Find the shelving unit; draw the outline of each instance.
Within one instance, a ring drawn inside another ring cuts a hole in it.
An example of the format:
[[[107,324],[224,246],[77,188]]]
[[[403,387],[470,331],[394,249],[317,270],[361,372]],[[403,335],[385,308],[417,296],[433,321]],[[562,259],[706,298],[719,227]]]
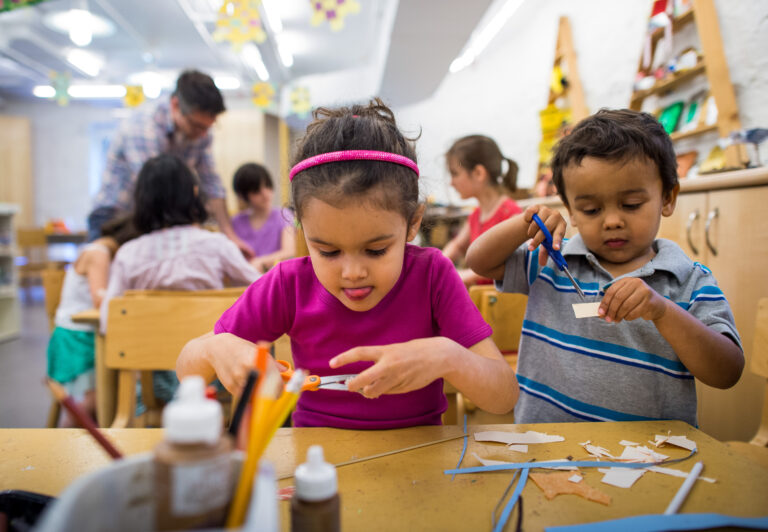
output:
[[[670,135],[673,141],[700,136],[717,130],[720,138],[728,137],[731,132],[741,129],[738,108],[725,57],[716,10],[713,0],[692,0],[692,6],[688,11],[672,18],[672,35],[678,34],[691,23],[695,23],[702,58],[692,68],[668,75],[654,84],[651,88],[634,92],[630,101],[630,109],[641,110],[644,100],[650,96],[664,96],[682,88],[701,76],[706,76],[710,93],[717,108],[717,120],[715,124],[709,125],[702,124],[690,131],[674,132]],[[726,169],[744,168],[746,159],[743,145],[732,145],[725,148]],[[657,45],[664,34],[664,28],[656,28],[650,36],[651,54],[656,53]],[[642,63],[638,71],[643,71]]]
[[[0,203],[0,341],[5,341],[18,337],[20,330],[20,310],[18,298],[18,280],[15,263],[16,253],[13,218],[19,210],[15,204]]]

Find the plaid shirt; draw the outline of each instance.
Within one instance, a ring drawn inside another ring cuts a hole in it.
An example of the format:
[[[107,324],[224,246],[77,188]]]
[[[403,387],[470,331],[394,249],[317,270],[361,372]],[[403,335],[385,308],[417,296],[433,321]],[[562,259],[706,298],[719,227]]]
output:
[[[123,122],[110,146],[100,189],[94,200],[94,208],[105,207],[116,207],[121,210],[132,209],[134,188],[139,171],[146,160],[163,153],[175,155],[184,161],[197,175],[200,182],[201,192],[206,199],[225,197],[225,192],[219,176],[215,171],[211,150],[212,138],[210,132],[197,140],[188,140],[179,132],[175,132],[169,102],[165,102],[137,113]]]

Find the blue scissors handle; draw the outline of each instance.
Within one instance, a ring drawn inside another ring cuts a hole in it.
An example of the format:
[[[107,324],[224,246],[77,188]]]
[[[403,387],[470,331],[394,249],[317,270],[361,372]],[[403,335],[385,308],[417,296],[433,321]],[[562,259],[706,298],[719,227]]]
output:
[[[532,216],[533,221],[537,224],[544,235],[545,239],[542,243],[550,256],[561,271],[567,268],[567,264],[561,253],[553,248],[553,238],[550,232],[544,223],[538,215],[537,213]]]

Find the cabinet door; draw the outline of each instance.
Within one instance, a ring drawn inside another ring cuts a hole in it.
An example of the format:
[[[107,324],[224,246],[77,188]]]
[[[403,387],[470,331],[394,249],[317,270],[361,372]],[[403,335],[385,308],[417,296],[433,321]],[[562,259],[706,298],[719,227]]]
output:
[[[672,215],[662,220],[658,236],[678,243],[692,260],[701,262],[705,260],[706,254],[703,230],[707,211],[707,192],[700,193],[682,194],[678,196],[676,207]]]
[[[750,369],[758,298],[768,295],[768,233],[765,218],[765,209],[768,204],[768,186],[715,191],[709,193],[708,208],[704,218],[706,255],[704,260],[699,259],[711,269],[730,303],[745,352],[746,363],[743,375],[737,385],[727,391],[700,385],[699,423],[701,429],[718,439],[747,441],[753,436],[759,424],[763,399],[765,395],[765,380],[752,373]],[[705,230],[709,219],[709,230]]]

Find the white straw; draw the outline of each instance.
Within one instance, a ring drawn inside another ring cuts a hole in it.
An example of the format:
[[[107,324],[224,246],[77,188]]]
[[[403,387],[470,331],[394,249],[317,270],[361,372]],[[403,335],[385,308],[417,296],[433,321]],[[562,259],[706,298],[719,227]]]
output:
[[[677,512],[687,496],[692,486],[703,469],[703,462],[700,461],[695,464],[665,511],[663,515],[671,515]]]

